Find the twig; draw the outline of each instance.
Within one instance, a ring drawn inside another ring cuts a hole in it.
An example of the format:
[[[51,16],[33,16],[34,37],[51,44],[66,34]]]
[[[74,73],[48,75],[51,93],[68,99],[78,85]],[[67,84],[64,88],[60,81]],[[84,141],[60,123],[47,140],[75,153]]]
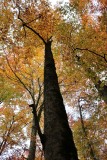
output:
[[[80,48],[76,47],[78,48],[74,48],[74,52],[76,50],[87,51],[95,55],[104,59],[105,61],[106,63],[107,61],[107,57],[106,59],[107,54],[101,55],[93,51],[86,48]]]

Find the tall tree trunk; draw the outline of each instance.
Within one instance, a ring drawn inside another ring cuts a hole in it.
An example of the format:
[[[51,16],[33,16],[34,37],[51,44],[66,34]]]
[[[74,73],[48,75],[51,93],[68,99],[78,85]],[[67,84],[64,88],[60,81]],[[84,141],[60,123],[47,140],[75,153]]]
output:
[[[45,160],[78,160],[77,151],[73,139],[72,131],[71,131],[68,123],[67,116],[65,109],[65,108],[62,97],[60,91],[58,83],[58,79],[57,77],[55,65],[51,49],[51,41],[47,41],[45,45],[45,56],[44,75],[44,127],[45,141],[44,152]]]
[[[38,133],[40,137],[42,145],[44,150],[45,160],[78,160],[77,150],[74,143],[73,138],[72,132],[70,129],[68,122],[64,104],[63,105],[63,100],[61,95],[58,83],[58,80],[56,72],[55,65],[52,53],[51,48],[52,41],[50,39],[46,42],[43,38],[37,31],[32,28],[27,24],[26,24],[20,16],[20,8],[19,11],[18,19],[20,19],[23,25],[24,26],[31,30],[31,31],[41,39],[45,46],[45,55],[44,74],[44,134],[45,135],[41,134],[40,128],[38,123],[37,122],[38,129]],[[33,112],[35,113],[35,109]],[[36,119],[36,114],[35,117]]]

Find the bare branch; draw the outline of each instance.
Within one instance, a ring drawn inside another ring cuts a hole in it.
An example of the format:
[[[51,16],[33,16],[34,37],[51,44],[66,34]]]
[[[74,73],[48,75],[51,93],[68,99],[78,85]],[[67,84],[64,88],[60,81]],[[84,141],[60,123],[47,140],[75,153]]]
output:
[[[44,101],[39,108],[38,115],[38,121],[40,121],[41,114],[44,108]]]
[[[39,81],[39,77],[38,80],[39,91],[38,96],[36,104],[36,109],[38,105],[42,94],[41,93],[41,86]]]
[[[45,45],[46,43],[42,36],[32,28],[29,26],[25,24],[27,23],[24,23],[23,26],[25,26],[38,36],[43,42]]]
[[[34,19],[26,23],[28,25],[29,24],[42,17],[41,13],[40,15],[39,13],[38,17],[37,17]]]
[[[106,63],[107,61],[107,57],[106,59],[107,54],[101,55],[93,51],[86,48],[80,48],[76,47],[78,48],[74,48],[74,52],[76,50],[87,51],[95,55],[104,59],[105,61]]]
[[[46,43],[44,39],[39,33],[29,26],[27,25],[30,23],[34,21],[36,19],[29,21],[31,22],[26,23],[28,22],[23,22],[25,21],[21,18],[20,7],[18,7],[19,10],[18,19],[20,19],[22,23],[22,26],[28,28],[29,29],[35,34],[42,40],[45,45]],[[39,18],[42,16],[40,14],[39,17],[36,18]]]

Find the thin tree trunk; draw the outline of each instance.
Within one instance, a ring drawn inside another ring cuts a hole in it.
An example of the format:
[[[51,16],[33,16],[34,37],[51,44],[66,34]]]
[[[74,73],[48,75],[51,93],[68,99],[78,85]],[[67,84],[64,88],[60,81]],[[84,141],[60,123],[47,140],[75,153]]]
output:
[[[29,153],[28,160],[34,160],[35,158],[36,144],[36,140],[37,128],[35,122],[35,118],[33,114],[32,126],[31,135],[30,145],[29,149]]]
[[[88,138],[85,126],[84,127],[84,122],[82,114],[82,112],[81,107],[83,107],[79,105],[79,110],[81,123],[82,128],[84,136],[87,142],[88,147],[90,151],[90,155],[92,159],[93,160],[98,160],[96,157],[95,153],[89,139]]]
[[[61,95],[58,83],[58,79],[57,77],[55,65],[51,49],[51,41],[48,41],[45,45],[45,57],[44,76],[44,127],[45,141],[45,145],[44,150],[45,160],[78,160],[77,151],[77,150],[74,143],[72,132],[70,129],[68,122],[64,104],[63,105],[63,100]]]
[[[29,153],[28,160],[35,160],[36,154],[35,156],[36,150],[36,137],[38,130],[38,125],[41,117],[41,113],[42,113],[44,107],[44,103],[42,103],[39,110],[38,115],[36,118],[35,114],[38,114],[33,112],[33,118],[32,122],[31,137],[30,142]],[[28,106],[32,107],[32,111],[34,107],[35,109],[35,105],[33,104],[32,104]],[[42,134],[43,133],[38,133],[38,134]],[[41,136],[39,135],[40,137],[41,139]],[[42,138],[41,140],[43,141]],[[35,111],[36,113],[36,110]]]

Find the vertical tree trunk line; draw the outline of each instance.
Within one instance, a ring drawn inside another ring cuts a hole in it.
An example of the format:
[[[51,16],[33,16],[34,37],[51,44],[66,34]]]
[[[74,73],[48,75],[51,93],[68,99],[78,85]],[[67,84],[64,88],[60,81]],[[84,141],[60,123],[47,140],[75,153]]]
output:
[[[44,151],[45,159],[48,160],[78,160],[77,151],[77,150],[74,143],[72,132],[69,126],[67,116],[65,109],[64,103],[63,102],[62,95],[61,95],[58,83],[58,78],[56,72],[55,64],[52,53],[51,48],[52,41],[48,41],[45,45],[45,55],[44,74],[44,126],[45,142]]]
[[[32,111],[33,117],[32,122],[31,135],[30,142],[29,151],[28,160],[35,160],[36,156],[35,154],[36,152],[36,137],[38,132],[38,136],[39,135],[42,146],[43,148],[44,146],[44,134],[42,134],[41,129],[39,124],[41,116],[42,110],[43,112],[44,104],[45,103],[42,103],[38,112],[38,116],[37,114],[37,110],[36,109],[38,105],[38,102],[35,106],[35,104],[28,105],[31,107],[32,107]],[[39,103],[39,98],[38,101]]]
[[[31,133],[30,145],[29,149],[29,153],[28,160],[34,160],[35,158],[36,144],[36,137],[37,131],[37,127],[35,123],[35,118],[33,114],[32,126]]]
[[[96,157],[96,155],[94,151],[91,143],[89,139],[88,138],[87,132],[85,127],[83,118],[82,113],[82,109],[81,111],[82,107],[81,109],[82,106],[79,105],[79,110],[81,123],[82,128],[85,139],[86,139],[89,150],[90,155],[92,159],[93,160],[98,160]]]

